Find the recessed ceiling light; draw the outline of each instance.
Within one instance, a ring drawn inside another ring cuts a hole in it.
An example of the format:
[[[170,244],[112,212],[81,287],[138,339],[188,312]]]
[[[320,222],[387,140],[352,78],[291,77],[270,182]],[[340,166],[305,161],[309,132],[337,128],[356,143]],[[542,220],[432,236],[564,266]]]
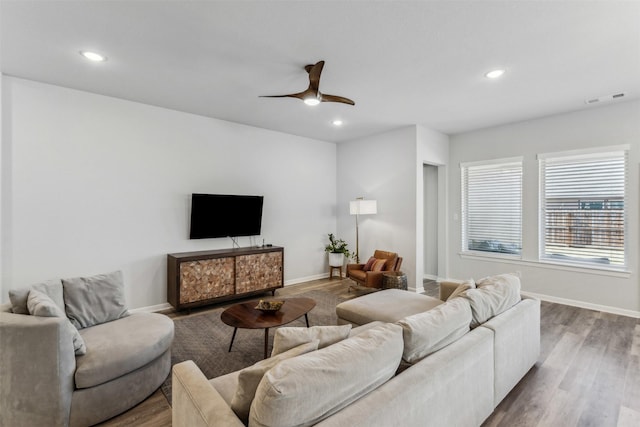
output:
[[[337,120],[333,120],[332,123],[335,126],[341,126],[343,123],[343,121],[339,119],[335,119]]]
[[[80,51],[79,53],[84,57],[89,60],[96,62],[103,62],[107,60],[107,57],[98,53],[90,51]]]
[[[506,70],[502,69],[496,69],[486,73],[485,76],[486,77],[491,79],[495,79],[500,77],[504,74]]]

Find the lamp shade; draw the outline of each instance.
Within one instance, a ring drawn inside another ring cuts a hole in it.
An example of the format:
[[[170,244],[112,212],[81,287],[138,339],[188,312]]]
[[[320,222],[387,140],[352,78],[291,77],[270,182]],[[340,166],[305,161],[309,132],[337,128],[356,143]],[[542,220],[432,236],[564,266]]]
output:
[[[350,215],[356,215],[377,214],[377,200],[368,200],[358,199],[350,202]]]

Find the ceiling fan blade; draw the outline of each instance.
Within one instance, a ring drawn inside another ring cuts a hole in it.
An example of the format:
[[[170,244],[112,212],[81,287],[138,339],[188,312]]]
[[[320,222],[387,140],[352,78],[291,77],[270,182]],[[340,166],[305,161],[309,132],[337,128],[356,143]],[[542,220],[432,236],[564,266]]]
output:
[[[258,97],[268,97],[273,98],[288,97],[297,98],[303,100],[308,96],[308,91],[303,91],[305,92],[291,94],[279,95],[262,95]]]
[[[355,105],[355,102],[352,100],[344,97],[332,95],[322,94],[321,97],[321,102],[336,102],[343,103],[351,105]]]
[[[324,61],[320,61],[313,65],[309,65],[305,66],[305,70],[309,73],[309,78],[310,84],[309,88],[315,90],[316,94],[319,89],[320,78],[322,70],[324,65]]]

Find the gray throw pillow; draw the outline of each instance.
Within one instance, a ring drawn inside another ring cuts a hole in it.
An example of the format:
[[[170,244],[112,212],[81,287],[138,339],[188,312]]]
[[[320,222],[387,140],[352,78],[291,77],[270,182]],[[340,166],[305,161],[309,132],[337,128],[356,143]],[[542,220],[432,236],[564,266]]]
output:
[[[82,355],[86,354],[86,344],[76,328],[71,323],[64,313],[50,297],[43,293],[36,290],[30,290],[27,300],[27,305],[28,311],[31,315],[43,317],[55,317],[64,318],[69,329],[73,335],[73,344],[76,355]]]
[[[87,277],[79,277],[62,280],[66,314],[76,328],[80,329],[115,320],[128,315],[128,311],[125,304],[123,278],[121,271]]]
[[[16,314],[29,314],[27,306],[27,301],[29,293],[32,289],[43,293],[50,297],[59,308],[64,312],[65,308],[64,304],[62,282],[58,278],[41,283],[35,284],[23,289],[9,290],[9,296],[12,306],[12,312]]]

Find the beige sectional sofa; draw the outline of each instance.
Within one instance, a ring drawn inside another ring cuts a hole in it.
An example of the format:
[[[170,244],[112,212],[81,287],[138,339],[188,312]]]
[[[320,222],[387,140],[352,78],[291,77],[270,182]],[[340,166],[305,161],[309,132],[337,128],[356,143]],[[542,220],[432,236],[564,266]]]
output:
[[[494,286],[456,289],[459,284],[444,284],[440,300],[397,290],[386,290],[347,301],[336,308],[342,324],[348,321],[345,317],[357,316],[359,326],[352,329],[348,338],[325,347],[278,362],[264,374],[255,392],[248,421],[243,422],[231,408],[242,370],[208,381],[192,361],[175,365],[173,371],[173,426],[274,426],[368,427],[397,425],[408,426],[478,426],[490,415],[498,404],[536,362],[540,352],[540,305],[538,300],[519,297],[519,279],[502,275],[497,281],[508,284],[498,288],[498,295],[506,289],[505,299],[514,298],[514,282],[517,289],[517,299],[508,304],[496,296]],[[491,317],[470,328],[481,315]],[[385,376],[379,373],[393,369],[397,373]],[[491,310],[497,307],[502,312],[491,316]],[[487,306],[485,296],[492,300],[493,307]],[[453,292],[459,295],[445,302]]]

